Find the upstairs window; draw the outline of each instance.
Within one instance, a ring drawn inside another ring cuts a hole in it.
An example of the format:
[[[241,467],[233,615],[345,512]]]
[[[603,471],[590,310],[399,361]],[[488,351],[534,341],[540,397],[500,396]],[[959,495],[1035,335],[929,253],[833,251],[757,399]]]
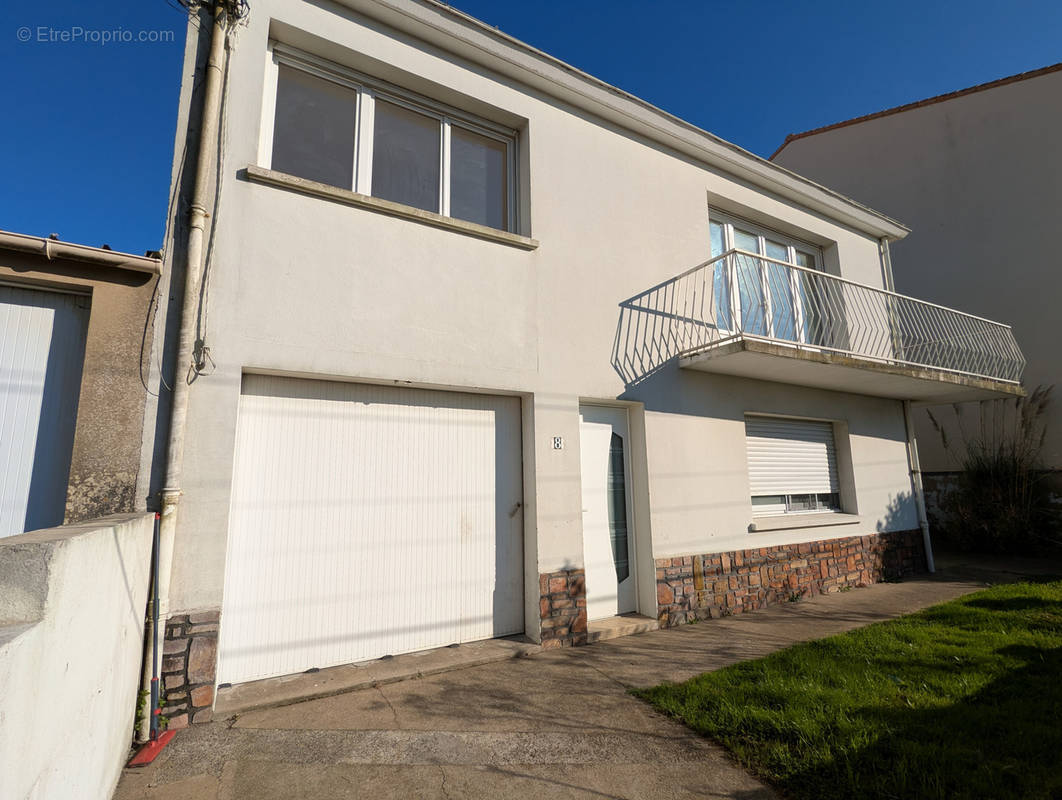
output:
[[[275,49],[276,77],[275,106],[272,111],[271,169],[408,206],[505,231],[515,231],[516,133],[493,123],[356,74]]]
[[[710,209],[709,224],[710,256],[714,258],[733,248],[748,253],[716,264],[714,277],[713,298],[718,327],[725,331],[733,331],[735,320],[744,333],[792,341],[815,343],[822,327],[818,318],[820,307],[815,294],[821,289],[811,274],[787,269],[787,264],[818,271],[822,270],[821,255],[818,248],[740,219],[728,217]]]
[[[833,426],[831,422],[756,416],[746,416],[745,421],[751,503],[754,516],[840,511],[839,480]]]
[[[432,117],[377,98],[375,104],[375,116],[373,132],[372,195],[378,197],[436,213],[440,213],[442,194],[440,190],[441,168],[440,150],[443,136],[439,122]]]

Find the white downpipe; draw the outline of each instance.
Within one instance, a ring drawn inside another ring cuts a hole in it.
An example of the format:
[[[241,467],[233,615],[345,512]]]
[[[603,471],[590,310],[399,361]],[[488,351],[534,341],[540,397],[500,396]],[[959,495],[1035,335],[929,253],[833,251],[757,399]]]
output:
[[[190,211],[190,224],[187,244],[183,300],[180,321],[164,483],[161,492],[160,549],[157,579],[159,592],[159,628],[164,631],[169,612],[169,594],[177,513],[181,492],[180,486],[190,382],[188,378],[195,338],[196,313],[199,300],[206,224],[211,182],[216,156],[215,147],[218,135],[226,37],[226,14],[221,2],[215,2],[210,51],[207,63],[196,172]],[[148,621],[148,652],[159,633]],[[146,723],[138,731],[139,741],[146,741],[148,733]],[[150,688],[150,668],[145,673],[145,688]]]
[[[882,237],[879,241],[883,267],[883,272],[886,286],[884,287],[891,292],[896,292],[895,286],[894,277],[891,261],[890,246],[888,237]]]
[[[911,416],[911,401],[904,399],[903,404],[909,464],[913,491],[915,496],[920,528],[922,532],[928,572],[935,573],[935,567],[924,494],[922,476],[913,424]]]

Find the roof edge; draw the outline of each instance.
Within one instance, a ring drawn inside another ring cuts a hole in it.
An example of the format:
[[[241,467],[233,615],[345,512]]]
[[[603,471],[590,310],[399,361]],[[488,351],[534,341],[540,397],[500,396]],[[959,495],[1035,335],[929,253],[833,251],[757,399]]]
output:
[[[1055,64],[1005,77],[1000,79],[953,91],[830,124],[802,132],[788,134],[783,142],[767,160],[772,160],[790,143],[797,140],[833,130],[927,106],[1038,77],[1062,70],[1062,61]]]
[[[0,230],[0,251],[20,252],[38,256],[50,261],[57,259],[65,259],[159,275],[162,271],[162,257],[140,256],[103,247],[97,247],[61,241],[56,238],[47,238]]]
[[[438,0],[338,0],[343,5],[460,56],[580,107],[602,118],[728,172],[737,177],[864,232],[893,239],[903,238],[910,230],[892,218],[723,139],[579,69]]]

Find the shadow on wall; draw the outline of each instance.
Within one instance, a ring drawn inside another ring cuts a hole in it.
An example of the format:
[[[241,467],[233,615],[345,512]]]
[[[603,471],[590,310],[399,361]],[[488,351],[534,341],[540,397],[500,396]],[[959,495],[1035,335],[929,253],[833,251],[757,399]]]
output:
[[[913,530],[919,527],[916,502],[912,492],[906,491],[890,497],[884,516],[876,524],[876,530],[880,533]]]
[[[719,340],[720,332],[715,326],[697,317],[698,307],[712,304],[710,285],[698,293],[679,289],[682,276],[678,276],[621,302],[611,360],[612,365],[627,387],[634,386],[652,375],[683,353]]]

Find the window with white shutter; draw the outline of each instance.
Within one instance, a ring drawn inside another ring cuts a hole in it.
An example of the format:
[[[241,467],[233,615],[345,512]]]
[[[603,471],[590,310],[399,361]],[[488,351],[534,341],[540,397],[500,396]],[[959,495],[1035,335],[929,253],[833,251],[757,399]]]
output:
[[[767,417],[747,416],[745,420],[751,500],[755,516],[832,511],[840,511],[836,448],[832,423],[826,422]]]

